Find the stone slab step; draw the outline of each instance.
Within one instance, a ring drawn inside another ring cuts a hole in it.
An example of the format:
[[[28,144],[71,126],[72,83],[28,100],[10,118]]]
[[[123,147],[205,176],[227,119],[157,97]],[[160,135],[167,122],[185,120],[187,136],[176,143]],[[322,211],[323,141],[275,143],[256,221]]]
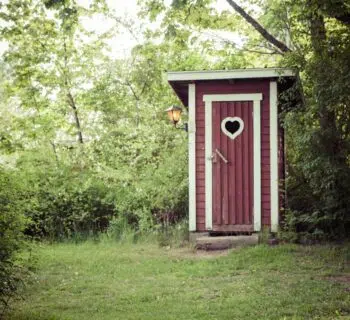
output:
[[[253,234],[251,235],[246,235],[224,236],[202,236],[195,239],[196,248],[200,250],[221,250],[239,247],[256,245],[259,243],[259,239],[258,234]]]

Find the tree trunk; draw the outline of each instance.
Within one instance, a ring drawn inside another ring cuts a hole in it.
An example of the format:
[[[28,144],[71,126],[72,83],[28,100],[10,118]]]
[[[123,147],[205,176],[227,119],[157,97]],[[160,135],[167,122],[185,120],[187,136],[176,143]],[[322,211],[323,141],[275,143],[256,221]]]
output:
[[[333,156],[339,152],[340,140],[336,124],[336,116],[333,110],[330,108],[327,96],[330,84],[329,79],[329,72],[332,67],[331,61],[327,49],[327,44],[326,42],[327,38],[324,17],[318,13],[317,6],[313,8],[314,2],[310,0],[309,4],[311,8],[310,20],[311,42],[313,48],[315,61],[314,86],[314,93],[318,109],[319,122],[322,136],[321,142],[323,145],[323,149],[328,158],[334,158]]]
[[[50,141],[51,147],[52,145],[53,152],[55,156],[55,161],[56,159],[57,166],[59,166],[59,161],[57,151],[56,146],[54,142]]]
[[[75,101],[70,91],[68,91],[67,95],[68,103],[72,109],[75,122],[76,130],[77,128],[77,134],[78,140],[82,145],[83,143],[83,137],[80,122],[78,114],[78,111],[76,106]]]
[[[68,55],[67,50],[66,37],[63,38],[64,58],[64,68],[63,72],[65,88],[66,91],[67,101],[69,105],[72,109],[75,122],[75,124],[77,131],[77,136],[79,143],[83,144],[83,137],[81,128],[80,121],[78,114],[78,110],[73,96],[71,93],[69,85],[68,66]]]
[[[273,45],[283,53],[285,53],[291,51],[291,49],[286,45],[280,41],[271,34],[257,21],[251,16],[241,7],[234,1],[232,0],[227,0],[227,1],[234,10],[239,14],[256,30],[270,43]]]

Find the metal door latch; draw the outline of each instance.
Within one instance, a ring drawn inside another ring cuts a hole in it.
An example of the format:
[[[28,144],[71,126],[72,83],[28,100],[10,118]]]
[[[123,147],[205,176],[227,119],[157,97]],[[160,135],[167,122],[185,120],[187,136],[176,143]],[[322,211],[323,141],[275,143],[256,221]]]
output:
[[[228,161],[222,154],[218,149],[215,149],[215,153],[227,164],[228,164]]]

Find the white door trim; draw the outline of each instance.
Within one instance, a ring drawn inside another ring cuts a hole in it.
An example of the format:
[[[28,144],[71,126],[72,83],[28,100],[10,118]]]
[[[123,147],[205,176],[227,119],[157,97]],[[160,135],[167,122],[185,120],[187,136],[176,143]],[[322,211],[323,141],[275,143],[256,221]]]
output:
[[[260,93],[254,93],[252,94],[217,94],[207,95],[203,95],[203,101],[207,102],[220,101],[261,101],[262,99],[262,94]]]
[[[212,230],[212,103],[215,101],[253,101],[253,126],[254,144],[253,148],[254,168],[254,193],[253,202],[254,227],[254,231],[260,231],[261,227],[261,131],[260,102],[262,99],[262,93],[253,93],[251,94],[239,94],[203,95],[203,100],[205,103],[205,170],[205,223],[207,230]]]
[[[271,232],[278,232],[279,218],[279,186],[278,163],[278,115],[277,92],[277,83],[273,80],[270,84],[270,171],[271,177],[270,184],[271,220]]]
[[[189,157],[188,163],[189,175],[189,231],[196,231],[196,151],[196,110],[195,105],[196,99],[195,84],[189,84],[188,87],[188,135]]]

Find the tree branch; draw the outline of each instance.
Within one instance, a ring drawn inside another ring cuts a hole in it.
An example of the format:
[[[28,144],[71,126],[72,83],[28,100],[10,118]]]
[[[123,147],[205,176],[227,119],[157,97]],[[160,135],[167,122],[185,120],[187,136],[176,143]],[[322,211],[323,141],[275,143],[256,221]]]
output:
[[[77,130],[78,141],[82,144],[83,144],[83,139],[81,127],[79,118],[78,113],[77,107],[76,106],[75,101],[70,91],[68,89],[67,95],[67,99],[68,103],[71,107],[73,111],[73,115],[75,120],[75,123]]]
[[[50,141],[51,147],[52,145],[53,153],[54,153],[57,164],[58,167],[59,165],[59,161],[56,147],[55,143],[52,141]]]
[[[271,55],[280,54],[280,52],[278,51],[262,51],[245,48],[243,48],[240,50],[247,52],[260,54],[264,54]]]
[[[83,144],[83,138],[81,126],[77,108],[74,97],[73,96],[70,90],[70,83],[68,73],[68,57],[66,41],[66,37],[64,36],[63,40],[64,54],[64,84],[66,92],[67,101],[68,105],[72,108],[75,121],[75,125],[77,130],[77,135],[79,143]]]
[[[292,50],[283,43],[277,39],[271,34],[258,22],[233,0],[227,0],[227,1],[234,10],[239,14],[256,30],[270,43],[280,50],[283,53],[289,52]]]
[[[310,23],[311,41],[315,54],[319,57],[323,57],[325,53],[324,49],[326,45],[326,30],[324,18],[323,16],[315,12],[310,15]]]

